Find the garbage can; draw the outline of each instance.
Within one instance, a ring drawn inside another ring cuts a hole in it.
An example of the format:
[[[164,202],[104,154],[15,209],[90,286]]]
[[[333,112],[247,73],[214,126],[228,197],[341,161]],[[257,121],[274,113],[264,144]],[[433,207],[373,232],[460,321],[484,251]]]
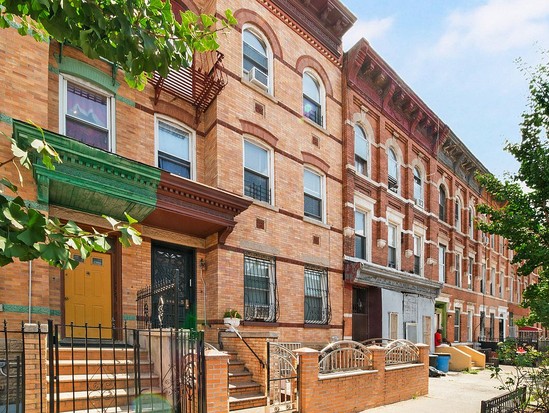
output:
[[[429,366],[432,367],[437,367],[437,363],[438,355],[434,354],[430,354],[429,357]]]
[[[436,368],[441,371],[447,373],[449,370],[449,364],[451,356],[450,354],[446,353],[437,353],[437,364]]]

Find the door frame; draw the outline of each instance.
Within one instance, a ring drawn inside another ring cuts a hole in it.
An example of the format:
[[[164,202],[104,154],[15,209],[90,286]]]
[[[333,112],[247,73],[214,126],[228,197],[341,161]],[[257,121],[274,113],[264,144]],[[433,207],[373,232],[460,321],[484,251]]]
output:
[[[150,252],[151,256],[150,279],[150,285],[153,286],[153,276],[154,272],[153,265],[153,251],[155,247],[160,248],[165,248],[184,253],[190,253],[190,267],[193,274],[189,274],[192,278],[192,286],[190,295],[195,302],[191,302],[191,309],[194,304],[195,316],[197,316],[198,308],[198,303],[197,296],[198,298],[197,277],[198,272],[197,265],[197,249],[193,247],[179,244],[176,244],[159,240],[151,240],[151,245]],[[196,317],[195,324],[195,329],[198,324],[198,320]]]
[[[121,250],[122,246],[117,239],[109,237],[107,240],[111,244],[111,248],[103,254],[111,255],[111,313],[117,328],[122,326],[123,311],[122,300],[122,284],[121,279],[122,269]],[[61,324],[60,333],[63,338],[67,337],[66,331],[65,304],[65,270],[60,270],[60,293],[59,297],[61,305]],[[115,330],[113,335],[113,339],[118,339],[119,331]]]

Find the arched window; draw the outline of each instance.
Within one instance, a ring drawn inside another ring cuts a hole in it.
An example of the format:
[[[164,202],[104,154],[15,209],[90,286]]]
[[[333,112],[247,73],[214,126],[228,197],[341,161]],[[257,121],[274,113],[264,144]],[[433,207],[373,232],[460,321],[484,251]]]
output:
[[[355,143],[355,166],[357,173],[368,176],[369,150],[369,142],[366,137],[364,130],[359,126],[355,125],[354,129]]]
[[[456,196],[454,208],[455,206],[454,217],[454,224],[457,229],[461,232],[462,230],[462,215],[461,200],[457,197]]]
[[[310,71],[305,71],[303,74],[303,115],[320,126],[324,126],[323,119],[323,104],[324,100],[323,93],[323,89],[320,82],[317,77],[313,75]]]
[[[395,151],[391,148],[389,148],[388,155],[388,189],[394,192],[398,192],[398,162],[397,157]]]
[[[423,185],[422,178],[420,170],[416,167],[415,167],[413,171],[414,175],[414,184],[413,188],[414,192],[414,198],[415,202],[419,207],[423,208],[424,204],[423,199]]]
[[[446,221],[446,201],[447,197],[446,196],[446,192],[443,186],[441,185],[440,184],[439,191],[439,219],[443,221]]]
[[[243,41],[243,77],[252,83],[270,92],[272,81],[270,74],[271,61],[272,59],[270,49],[267,43],[258,32],[250,28],[243,29],[242,37]]]

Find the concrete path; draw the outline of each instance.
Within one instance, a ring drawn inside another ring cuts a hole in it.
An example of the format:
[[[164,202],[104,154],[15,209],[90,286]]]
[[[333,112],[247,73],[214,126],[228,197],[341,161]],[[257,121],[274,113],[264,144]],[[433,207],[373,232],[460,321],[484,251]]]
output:
[[[434,378],[429,378],[429,394],[418,398],[364,411],[363,413],[381,412],[388,413],[479,413],[481,401],[489,399],[505,392],[495,388],[499,385],[498,379],[490,379],[490,370],[482,370],[476,374],[458,373],[450,372],[446,377]],[[505,371],[509,371],[513,368],[509,366],[501,366]]]

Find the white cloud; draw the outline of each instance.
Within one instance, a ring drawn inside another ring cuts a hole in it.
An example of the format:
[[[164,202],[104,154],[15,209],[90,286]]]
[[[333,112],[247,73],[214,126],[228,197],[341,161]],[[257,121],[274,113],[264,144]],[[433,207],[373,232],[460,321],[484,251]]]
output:
[[[364,21],[357,21],[349,31],[344,35],[343,41],[344,49],[347,50],[351,48],[358,41],[363,37],[370,42],[373,40],[381,38],[392,28],[394,21],[394,17],[388,17],[384,18]]]
[[[546,42],[549,37],[549,0],[488,0],[486,3],[476,8],[464,11],[455,11],[448,16],[446,30],[435,46],[438,55],[453,55],[467,49],[475,48],[483,52],[494,53],[502,52],[520,47],[531,46],[535,41]]]

